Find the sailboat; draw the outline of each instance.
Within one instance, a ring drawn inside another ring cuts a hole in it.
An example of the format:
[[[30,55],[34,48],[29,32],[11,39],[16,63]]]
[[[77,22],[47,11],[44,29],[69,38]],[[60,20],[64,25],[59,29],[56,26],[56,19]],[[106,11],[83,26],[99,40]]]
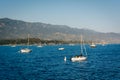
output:
[[[71,60],[73,62],[79,61],[83,61],[87,59],[87,54],[85,46],[83,43],[84,41],[82,39],[82,34],[81,37],[81,51],[80,55],[72,57]],[[83,53],[84,51],[84,55]],[[85,55],[86,55],[86,56],[85,57]]]
[[[28,46],[27,48],[23,48],[19,51],[22,53],[30,53],[32,50],[28,48],[29,47],[29,34],[28,35],[28,41],[27,46]]]
[[[12,44],[11,47],[16,47],[16,45],[14,44]]]
[[[104,40],[102,40],[101,45],[104,46],[107,44]]]
[[[41,47],[39,48],[43,47],[41,43],[41,38],[40,40],[39,38],[40,42],[37,46],[37,47]]]
[[[62,47],[58,48],[58,50],[65,50],[63,49],[65,48]]]
[[[16,39],[14,44],[11,44],[11,47],[16,47]]]
[[[41,43],[39,43],[37,47],[43,47]]]
[[[93,43],[89,46],[92,48],[95,48],[96,47],[95,43],[91,42]]]

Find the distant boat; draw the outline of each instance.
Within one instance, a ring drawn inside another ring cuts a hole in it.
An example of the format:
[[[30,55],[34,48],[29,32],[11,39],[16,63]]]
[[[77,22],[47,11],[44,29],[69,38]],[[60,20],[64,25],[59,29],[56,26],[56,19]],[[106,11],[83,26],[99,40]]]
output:
[[[82,39],[82,36],[81,36],[81,52],[80,55],[78,55],[71,58],[71,60],[72,62],[76,62],[76,61],[83,61],[87,59],[87,52],[86,52],[86,49]],[[83,52],[84,52],[84,55]],[[86,53],[86,54],[85,53]],[[86,56],[85,56],[86,55]]]
[[[16,47],[16,45],[11,45],[11,47]]]
[[[14,44],[10,44],[11,46],[12,47],[16,47],[16,40]]]
[[[37,47],[44,47],[42,45],[38,45]]]
[[[101,45],[104,46],[107,44],[104,40],[102,40]]]
[[[64,50],[64,48],[60,47],[62,48],[58,48],[58,50]]]
[[[44,46],[41,44],[41,39],[39,38],[40,41],[38,45],[36,46],[40,48]]]
[[[41,47],[39,48],[43,47],[41,43],[39,43],[37,47]]]
[[[29,33],[28,35],[28,39],[27,48],[23,48],[19,51],[22,53],[29,53],[33,50],[29,49]]]
[[[96,44],[92,42],[93,43],[89,46],[92,48],[95,48],[96,46]]]
[[[70,43],[69,46],[74,46],[75,44]]]
[[[30,53],[32,50],[28,48],[24,48],[19,51],[22,53]]]

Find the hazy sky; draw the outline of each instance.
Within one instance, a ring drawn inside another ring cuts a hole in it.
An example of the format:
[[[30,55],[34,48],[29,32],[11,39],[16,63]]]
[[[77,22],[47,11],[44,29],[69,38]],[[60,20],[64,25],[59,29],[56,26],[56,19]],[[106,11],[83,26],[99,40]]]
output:
[[[82,28],[87,28],[102,32],[116,32],[120,33],[120,0],[0,0],[0,18],[8,17],[9,18],[26,21],[29,22],[42,22],[46,23],[63,25],[67,25],[71,27]]]

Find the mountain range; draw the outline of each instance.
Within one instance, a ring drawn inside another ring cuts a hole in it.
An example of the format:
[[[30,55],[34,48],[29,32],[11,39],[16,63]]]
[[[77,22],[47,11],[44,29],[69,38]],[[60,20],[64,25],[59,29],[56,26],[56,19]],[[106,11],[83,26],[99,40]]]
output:
[[[98,32],[93,30],[87,29],[82,29],[74,28],[64,25],[54,25],[45,23],[37,22],[27,22],[19,20],[15,20],[8,18],[1,18],[0,21],[0,39],[15,39],[19,38],[22,39],[27,38],[27,34],[30,34],[30,37],[33,38],[37,38],[49,40],[57,40],[72,41],[76,41],[80,40],[80,35],[83,35],[84,39],[84,40],[89,41],[105,41],[111,43],[120,43],[120,33],[116,33],[110,32],[112,33],[106,33]]]

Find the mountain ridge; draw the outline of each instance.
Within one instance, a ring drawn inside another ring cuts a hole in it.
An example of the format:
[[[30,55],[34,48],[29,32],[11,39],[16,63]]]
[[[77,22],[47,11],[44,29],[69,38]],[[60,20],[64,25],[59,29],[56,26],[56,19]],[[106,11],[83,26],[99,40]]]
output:
[[[85,40],[92,41],[99,41],[103,40],[107,41],[111,43],[120,43],[119,38],[120,40],[120,33],[113,33],[115,32],[106,33],[98,32],[93,30],[87,29],[81,28],[83,29],[73,28],[66,25],[56,25],[48,24],[40,22],[27,22],[19,20],[12,19],[8,18],[1,18],[0,21],[0,39],[11,39],[22,38],[26,38],[28,33],[29,35],[30,33],[30,37],[35,38],[45,39],[50,40],[63,40],[67,41],[72,40],[70,41],[80,40],[80,35],[82,34],[84,36]]]

